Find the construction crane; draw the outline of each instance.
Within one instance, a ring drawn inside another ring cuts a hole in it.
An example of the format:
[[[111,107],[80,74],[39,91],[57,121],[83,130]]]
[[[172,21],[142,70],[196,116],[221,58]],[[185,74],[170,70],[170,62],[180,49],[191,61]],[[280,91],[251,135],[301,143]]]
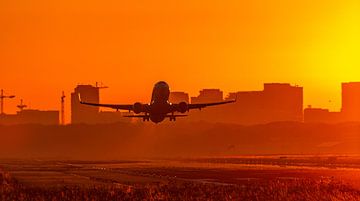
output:
[[[25,107],[26,109],[27,105],[23,104],[23,99],[21,99],[20,102],[20,104],[16,106],[20,109],[21,112]]]
[[[99,89],[103,89],[110,88],[108,86],[104,86],[102,82],[101,81],[100,86],[98,82],[96,82],[95,87]]]
[[[0,114],[4,114],[4,99],[8,98],[11,99],[16,97],[13,95],[4,95],[4,91],[5,90],[1,89],[0,100],[1,103],[0,104],[1,105]]]
[[[61,102],[61,125],[65,125],[65,96],[66,98],[64,91],[62,91]]]

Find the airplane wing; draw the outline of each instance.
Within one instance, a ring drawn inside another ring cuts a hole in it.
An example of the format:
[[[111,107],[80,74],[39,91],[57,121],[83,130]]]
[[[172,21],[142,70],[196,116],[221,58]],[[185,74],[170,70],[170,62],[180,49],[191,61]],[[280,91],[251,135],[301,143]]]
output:
[[[192,104],[188,104],[188,110],[195,109],[200,109],[201,111],[201,109],[206,107],[220,105],[236,102],[236,100],[227,100],[229,101],[216,102],[210,103],[206,103]]]
[[[80,102],[81,104],[93,106],[104,107],[106,107],[118,110],[133,110],[133,105],[127,104],[103,104],[89,103],[81,101]]]
[[[103,104],[91,103],[85,102],[81,100],[80,93],[79,96],[79,100],[80,104],[89,105],[91,106],[106,107],[118,110],[129,110],[127,111],[133,110],[133,105],[131,104]]]
[[[136,118],[146,118],[150,116],[148,115],[125,115],[122,117]]]

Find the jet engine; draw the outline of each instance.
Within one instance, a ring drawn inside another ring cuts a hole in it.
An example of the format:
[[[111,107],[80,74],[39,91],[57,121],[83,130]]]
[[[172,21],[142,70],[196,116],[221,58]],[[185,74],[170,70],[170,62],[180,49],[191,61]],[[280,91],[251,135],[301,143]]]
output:
[[[178,109],[177,107],[178,112],[182,113],[186,113],[184,112],[188,111],[188,104],[185,102],[180,102],[178,105]]]
[[[133,106],[133,111],[135,114],[139,114],[139,113],[143,112],[143,106],[140,102],[136,102]]]

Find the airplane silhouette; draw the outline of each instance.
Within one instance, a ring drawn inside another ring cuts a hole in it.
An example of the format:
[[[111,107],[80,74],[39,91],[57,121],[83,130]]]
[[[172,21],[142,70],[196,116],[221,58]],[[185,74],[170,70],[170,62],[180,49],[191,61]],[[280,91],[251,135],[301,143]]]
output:
[[[90,103],[82,101],[79,93],[80,103],[86,105],[112,108],[118,110],[125,110],[132,111],[136,114],[144,113],[144,115],[126,115],[125,117],[143,118],[143,121],[147,121],[151,120],[152,122],[157,123],[162,122],[165,118],[169,117],[170,121],[176,121],[176,117],[183,117],[188,116],[183,114],[175,114],[175,112],[185,113],[192,109],[201,109],[206,107],[211,106],[226,104],[235,102],[237,100],[233,100],[218,102],[207,103],[193,104],[189,104],[185,102],[181,102],[177,104],[170,103],[169,101],[170,89],[168,84],[164,81],[160,81],[155,84],[153,89],[152,94],[151,102],[147,104],[143,104],[137,101],[135,104],[104,104]]]

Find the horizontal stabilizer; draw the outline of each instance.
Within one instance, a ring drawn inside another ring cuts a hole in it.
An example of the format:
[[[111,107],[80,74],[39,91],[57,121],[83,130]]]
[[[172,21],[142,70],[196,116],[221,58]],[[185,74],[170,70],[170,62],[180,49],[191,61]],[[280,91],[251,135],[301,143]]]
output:
[[[148,118],[151,116],[147,115],[124,115],[123,117],[138,118]],[[187,115],[165,115],[165,117],[185,117],[189,115]]]

